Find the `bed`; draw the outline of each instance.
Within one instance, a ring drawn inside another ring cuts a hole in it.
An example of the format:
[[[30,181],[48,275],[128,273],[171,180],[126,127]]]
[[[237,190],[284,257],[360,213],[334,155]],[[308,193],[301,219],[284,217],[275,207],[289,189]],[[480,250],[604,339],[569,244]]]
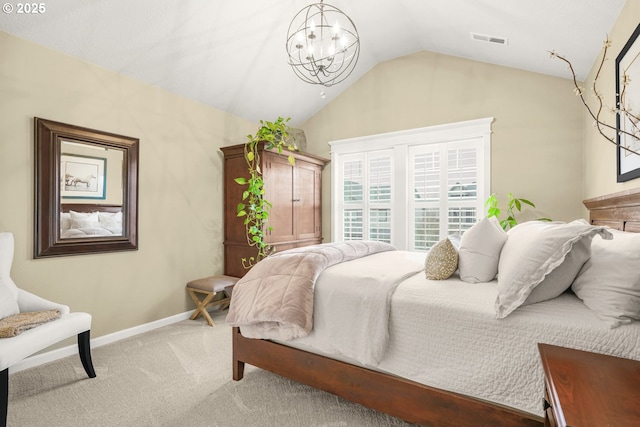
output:
[[[84,204],[62,204],[60,216],[60,239],[72,239],[94,237],[105,237],[122,236],[122,206],[118,205]]]
[[[404,277],[393,291],[390,304],[387,344],[380,359],[363,359],[356,353],[341,350],[340,346],[331,347],[330,342],[350,340],[332,331],[331,315],[324,313],[318,304],[338,291],[331,286],[341,274],[345,274],[364,259],[358,259],[329,267],[319,275],[315,292],[313,332],[304,337],[292,339],[257,339],[244,336],[240,327],[233,327],[233,379],[241,381],[246,363],[335,394],[352,401],[419,425],[529,426],[542,425],[543,374],[537,351],[537,342],[566,346],[640,360],[640,322],[630,321],[612,328],[597,311],[600,295],[582,300],[571,289],[545,301],[521,306],[501,319],[495,319],[496,283],[492,281],[474,284],[462,283],[456,275],[447,280],[426,282],[422,272]],[[640,188],[585,200],[591,224],[618,230],[612,240],[624,242],[640,230]],[[599,249],[608,243],[598,235],[594,240],[591,268],[596,272],[596,241]],[[424,263],[424,255],[406,254],[407,265]],[[585,262],[575,282],[585,283],[588,275]],[[375,271],[376,265],[385,268],[381,260],[367,265],[373,275],[381,273]],[[383,252],[363,258],[383,257]],[[420,300],[430,302],[426,310]],[[623,269],[610,269],[615,275]],[[622,258],[615,256],[615,263],[622,262]]]

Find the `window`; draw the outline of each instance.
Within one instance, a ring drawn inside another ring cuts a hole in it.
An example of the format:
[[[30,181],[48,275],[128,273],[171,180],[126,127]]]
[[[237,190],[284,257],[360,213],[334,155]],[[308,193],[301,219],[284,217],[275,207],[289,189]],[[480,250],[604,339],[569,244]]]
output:
[[[363,239],[384,241],[406,250],[425,251],[449,234],[460,233],[471,227],[484,212],[484,204],[489,192],[491,118],[331,142],[333,206],[332,221],[334,241]]]

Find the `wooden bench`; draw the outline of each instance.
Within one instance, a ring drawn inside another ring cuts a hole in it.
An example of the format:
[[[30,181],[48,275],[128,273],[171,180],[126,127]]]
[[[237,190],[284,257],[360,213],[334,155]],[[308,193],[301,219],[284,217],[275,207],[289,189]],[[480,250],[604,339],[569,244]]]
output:
[[[196,305],[196,307],[190,319],[195,321],[201,314],[210,326],[214,326],[214,322],[207,310],[208,305],[220,305],[221,310],[228,308],[231,300],[230,290],[240,278],[223,275],[217,275],[194,280],[187,283],[186,288],[189,294]]]

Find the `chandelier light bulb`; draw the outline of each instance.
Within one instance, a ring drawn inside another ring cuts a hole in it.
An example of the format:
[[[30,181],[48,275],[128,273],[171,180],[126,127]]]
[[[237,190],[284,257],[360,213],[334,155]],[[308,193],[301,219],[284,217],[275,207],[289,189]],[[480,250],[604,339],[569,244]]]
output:
[[[359,58],[360,44],[358,33],[354,23],[349,17],[340,10],[333,6],[324,4],[322,0],[302,9],[296,14],[291,22],[288,30],[286,47],[289,58],[289,63],[297,76],[307,83],[318,84],[328,87],[343,81],[351,74]]]

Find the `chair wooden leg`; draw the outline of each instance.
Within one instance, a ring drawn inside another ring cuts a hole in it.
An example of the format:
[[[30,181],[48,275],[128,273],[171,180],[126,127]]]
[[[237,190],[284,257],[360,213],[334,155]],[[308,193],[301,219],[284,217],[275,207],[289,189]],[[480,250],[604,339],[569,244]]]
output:
[[[92,362],[90,344],[90,329],[79,334],[78,335],[78,345],[80,358],[85,371],[90,378],[95,378],[96,376]]]
[[[8,388],[9,372],[9,368],[4,369],[0,374],[0,426],[5,427],[7,422],[8,400]]]

